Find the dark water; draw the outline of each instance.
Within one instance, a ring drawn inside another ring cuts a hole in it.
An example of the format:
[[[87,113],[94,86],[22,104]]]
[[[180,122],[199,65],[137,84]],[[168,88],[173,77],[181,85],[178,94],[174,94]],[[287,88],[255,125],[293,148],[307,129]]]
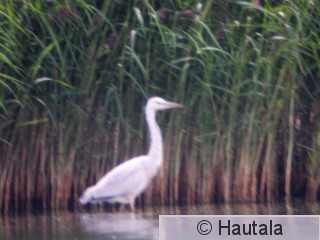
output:
[[[139,209],[134,213],[127,212],[123,213],[93,212],[94,213],[64,212],[54,212],[42,214],[8,215],[0,216],[0,240],[51,240],[55,239],[64,240],[81,240],[86,239],[95,240],[102,239],[106,240],[111,239],[119,239],[123,240],[130,239],[144,240],[151,239],[158,239],[159,215],[193,215],[197,214],[202,215],[247,215],[251,214],[256,215],[284,215],[288,214],[309,215],[316,215],[320,214],[320,204],[315,204],[309,205],[297,203],[292,205],[234,204],[236,205],[206,205],[182,207],[157,207],[153,208],[149,207]]]

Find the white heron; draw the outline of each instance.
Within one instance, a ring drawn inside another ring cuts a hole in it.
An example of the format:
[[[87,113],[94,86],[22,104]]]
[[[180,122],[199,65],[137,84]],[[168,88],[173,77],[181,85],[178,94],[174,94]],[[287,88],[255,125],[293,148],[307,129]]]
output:
[[[131,210],[134,210],[134,202],[136,197],[145,190],[151,180],[157,173],[163,161],[163,145],[161,131],[156,121],[156,113],[159,111],[174,108],[180,108],[184,106],[174,102],[170,102],[158,97],[152,97],[147,102],[145,109],[146,120],[148,124],[150,135],[150,147],[147,155],[143,155],[138,157],[133,158],[119,165],[103,176],[95,185],[88,187],[79,199],[80,203],[84,205],[89,202],[103,201],[123,203],[124,204],[130,204]]]

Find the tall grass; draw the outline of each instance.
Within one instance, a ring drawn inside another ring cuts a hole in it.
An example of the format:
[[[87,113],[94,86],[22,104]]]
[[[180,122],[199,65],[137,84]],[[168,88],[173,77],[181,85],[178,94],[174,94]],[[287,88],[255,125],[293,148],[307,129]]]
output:
[[[156,95],[182,103],[186,106],[184,110],[158,116],[165,140],[165,162],[158,176],[139,200],[137,204],[167,204],[213,202],[246,202],[288,200],[298,197],[313,201],[318,199],[319,181],[319,87],[316,81],[319,73],[319,25],[317,20],[320,10],[319,3],[305,0],[298,3],[284,0],[281,5],[266,0],[263,6],[248,2],[230,1],[223,3],[205,2],[202,7],[196,1],[165,1],[161,4],[152,1],[122,2],[45,1],[3,2],[0,7],[1,28],[0,47],[0,153],[0,206],[1,210],[43,208],[57,209],[77,206],[77,198],[86,187],[96,181],[107,171],[124,160],[146,151],[148,139],[142,107],[149,96]]]

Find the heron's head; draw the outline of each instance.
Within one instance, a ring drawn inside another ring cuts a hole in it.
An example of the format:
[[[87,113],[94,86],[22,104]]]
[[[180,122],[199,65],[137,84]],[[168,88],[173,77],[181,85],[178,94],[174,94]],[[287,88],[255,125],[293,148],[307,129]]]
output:
[[[183,105],[173,102],[167,101],[159,97],[153,97],[149,99],[146,105],[147,110],[148,109],[151,109],[155,111],[166,110],[166,109],[177,108],[182,108],[183,106]]]
[[[87,188],[84,193],[83,193],[79,199],[80,203],[83,205],[84,205],[90,202],[93,198],[94,189],[93,186],[88,188]]]

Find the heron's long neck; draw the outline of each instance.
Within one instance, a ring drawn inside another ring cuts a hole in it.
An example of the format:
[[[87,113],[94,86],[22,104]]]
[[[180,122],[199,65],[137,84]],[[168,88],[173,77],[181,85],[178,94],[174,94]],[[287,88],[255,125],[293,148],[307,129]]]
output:
[[[146,118],[148,125],[150,133],[150,138],[151,142],[150,143],[150,147],[148,153],[149,161],[148,168],[153,168],[156,174],[156,172],[161,165],[163,160],[163,146],[161,132],[159,127],[156,121],[156,113],[154,110],[146,108]]]

